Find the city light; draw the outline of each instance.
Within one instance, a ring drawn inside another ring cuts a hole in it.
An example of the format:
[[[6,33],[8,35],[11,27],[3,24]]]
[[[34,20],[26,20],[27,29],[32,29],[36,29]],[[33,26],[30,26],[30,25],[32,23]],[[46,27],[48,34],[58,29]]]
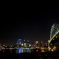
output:
[[[4,50],[3,51],[3,53],[5,49],[13,50],[16,49],[17,53],[21,53],[30,52],[34,51],[39,52],[40,49],[40,52],[49,52],[47,51],[52,52],[53,52],[57,50],[57,46],[55,45],[53,45],[55,44],[51,42],[51,38],[53,37],[52,41],[53,40],[54,40],[58,39],[59,30],[57,31],[56,32],[53,36],[52,34],[54,30],[54,27],[52,26],[51,32],[52,31],[50,36],[50,40],[48,40],[48,44],[46,41],[46,43],[42,43],[44,42],[42,41],[39,42],[38,40],[34,41],[31,41],[34,43],[30,43],[30,41],[28,40],[20,39],[19,38],[15,44],[17,45],[14,47],[13,44],[12,44],[8,46],[4,44],[2,44],[4,45],[0,44],[0,51]],[[56,38],[54,39],[54,35]],[[57,35],[55,34],[58,33]]]

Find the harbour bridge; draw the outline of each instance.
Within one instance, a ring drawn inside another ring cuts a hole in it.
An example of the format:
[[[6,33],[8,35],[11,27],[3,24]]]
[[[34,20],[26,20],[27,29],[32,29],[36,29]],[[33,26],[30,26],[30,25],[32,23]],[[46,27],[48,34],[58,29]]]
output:
[[[59,37],[59,24],[53,24],[51,28],[50,35],[50,40],[49,38],[48,43],[49,47],[51,45],[54,45],[57,41],[58,43]]]

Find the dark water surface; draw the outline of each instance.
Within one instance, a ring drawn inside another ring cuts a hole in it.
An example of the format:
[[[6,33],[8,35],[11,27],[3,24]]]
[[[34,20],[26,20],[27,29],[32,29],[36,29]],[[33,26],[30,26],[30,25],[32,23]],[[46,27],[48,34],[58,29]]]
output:
[[[0,59],[59,59],[59,52],[51,52],[39,53],[40,52],[36,53],[38,52],[26,53],[20,53],[20,54],[15,52],[13,49],[13,52],[8,51],[6,52],[0,52]]]

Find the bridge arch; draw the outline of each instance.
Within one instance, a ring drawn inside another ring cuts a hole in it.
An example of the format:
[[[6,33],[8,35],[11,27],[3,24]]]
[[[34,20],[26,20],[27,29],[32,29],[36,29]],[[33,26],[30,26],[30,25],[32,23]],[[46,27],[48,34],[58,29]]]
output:
[[[59,42],[59,24],[53,24],[50,31],[50,39],[48,40],[48,49],[50,49],[50,51],[53,51],[53,49],[55,49],[57,46],[56,43]],[[58,43],[59,44],[59,43]]]
[[[53,39],[54,41],[54,37],[56,37],[59,33],[59,24],[53,24],[51,28],[50,35],[50,39],[48,41],[49,45]]]

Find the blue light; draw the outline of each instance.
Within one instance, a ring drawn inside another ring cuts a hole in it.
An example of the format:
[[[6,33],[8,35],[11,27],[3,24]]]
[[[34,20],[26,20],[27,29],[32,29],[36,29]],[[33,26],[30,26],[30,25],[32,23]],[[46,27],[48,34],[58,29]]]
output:
[[[23,53],[23,48],[20,48],[19,51],[19,53]]]
[[[18,48],[16,51],[16,53],[23,53],[23,48]]]
[[[27,53],[25,52],[30,53],[31,53],[31,49],[27,48],[18,48],[16,51],[16,53]]]

